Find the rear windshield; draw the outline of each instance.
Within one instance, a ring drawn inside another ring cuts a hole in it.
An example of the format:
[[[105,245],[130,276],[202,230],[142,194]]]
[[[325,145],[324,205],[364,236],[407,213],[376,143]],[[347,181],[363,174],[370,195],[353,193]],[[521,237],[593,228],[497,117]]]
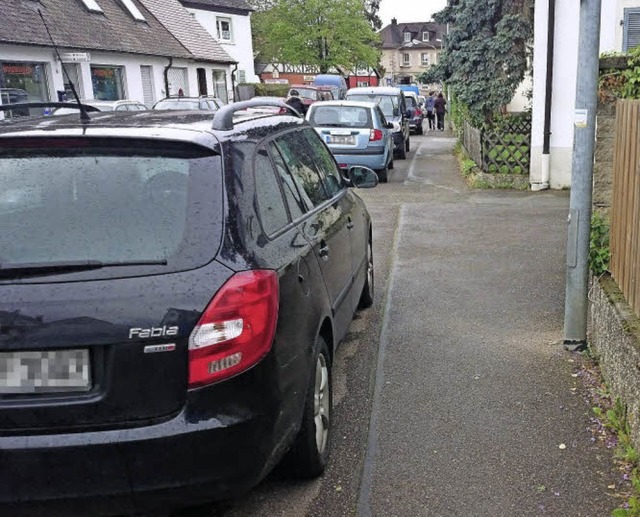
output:
[[[371,127],[372,123],[369,109],[363,107],[341,106],[329,106],[315,105],[309,119],[310,124],[315,127],[343,127],[366,128]]]
[[[389,95],[361,94],[352,94],[347,96],[349,100],[360,101],[377,102],[379,105],[385,117],[394,117],[399,115],[398,97]]]
[[[317,90],[311,89],[299,88],[295,88],[290,90],[289,95],[292,96],[296,96],[307,99],[313,100],[317,100]]]
[[[216,252],[216,235],[219,242],[222,200],[219,158],[210,152],[191,152],[152,149],[140,142],[141,151],[114,147],[104,148],[0,149],[0,264],[25,264],[91,260],[103,262],[168,261],[163,271],[195,267],[211,260]],[[125,267],[112,274],[127,276]],[[214,245],[213,249],[203,246],[203,242]]]

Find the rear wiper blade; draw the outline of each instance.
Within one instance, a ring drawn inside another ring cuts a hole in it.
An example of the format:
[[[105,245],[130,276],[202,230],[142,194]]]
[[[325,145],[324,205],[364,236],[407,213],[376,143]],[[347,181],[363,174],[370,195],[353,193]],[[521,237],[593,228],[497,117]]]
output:
[[[31,275],[33,276],[81,271],[97,269],[108,267],[138,266],[151,265],[167,265],[167,259],[152,259],[148,260],[116,261],[83,260],[81,261],[69,261],[26,263],[10,263],[0,264],[0,277]]]

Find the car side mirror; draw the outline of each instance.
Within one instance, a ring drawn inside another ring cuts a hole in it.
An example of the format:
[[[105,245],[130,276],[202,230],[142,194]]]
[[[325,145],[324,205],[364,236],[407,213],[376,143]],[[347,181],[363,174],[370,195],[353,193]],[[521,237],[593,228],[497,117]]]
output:
[[[391,122],[387,122],[384,127],[388,129],[393,129],[394,127],[393,123]]]
[[[370,168],[362,166],[351,166],[348,170],[347,174],[352,186],[359,188],[373,188],[378,184],[379,180],[377,174]]]

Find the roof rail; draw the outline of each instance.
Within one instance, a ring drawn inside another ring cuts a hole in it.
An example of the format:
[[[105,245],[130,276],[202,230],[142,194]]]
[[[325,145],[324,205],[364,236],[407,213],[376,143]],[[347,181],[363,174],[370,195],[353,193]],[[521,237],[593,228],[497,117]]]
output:
[[[27,102],[23,103],[0,104],[0,111],[8,111],[16,109],[33,108],[56,108],[60,107],[80,109],[80,104],[73,102]],[[86,111],[93,112],[101,111],[97,108],[90,105],[82,104],[82,106]]]
[[[291,106],[283,101],[277,100],[256,98],[246,101],[237,102],[224,106],[215,112],[212,123],[212,129],[216,130],[225,131],[233,130],[234,126],[233,120],[233,116],[236,112],[244,110],[248,108],[266,106],[280,107],[291,111],[293,115],[302,118],[301,114]]]

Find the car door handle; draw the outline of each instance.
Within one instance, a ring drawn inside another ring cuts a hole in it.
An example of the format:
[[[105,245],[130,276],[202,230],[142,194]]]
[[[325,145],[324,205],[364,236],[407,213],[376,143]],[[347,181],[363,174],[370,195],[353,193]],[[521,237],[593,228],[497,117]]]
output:
[[[350,217],[348,220],[347,227],[349,230],[353,228],[355,225]]]
[[[329,253],[329,246],[325,243],[323,242],[320,249],[319,250],[319,255],[324,259],[328,259]]]

